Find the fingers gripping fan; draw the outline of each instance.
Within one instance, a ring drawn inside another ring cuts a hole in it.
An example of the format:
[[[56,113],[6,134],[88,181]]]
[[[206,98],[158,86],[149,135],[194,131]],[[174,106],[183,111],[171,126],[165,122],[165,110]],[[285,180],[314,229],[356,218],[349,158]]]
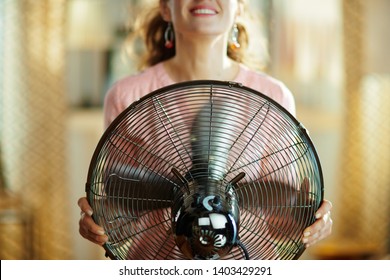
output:
[[[194,81],[176,84],[154,91],[131,105],[115,119],[105,132],[97,146],[90,165],[86,187],[87,197],[92,208],[94,221],[103,227],[110,240],[103,245],[110,259],[298,259],[305,247],[301,242],[302,230],[314,222],[314,214],[323,199],[323,180],[319,160],[313,145],[305,130],[299,122],[283,108],[267,96],[239,84],[216,81]]]

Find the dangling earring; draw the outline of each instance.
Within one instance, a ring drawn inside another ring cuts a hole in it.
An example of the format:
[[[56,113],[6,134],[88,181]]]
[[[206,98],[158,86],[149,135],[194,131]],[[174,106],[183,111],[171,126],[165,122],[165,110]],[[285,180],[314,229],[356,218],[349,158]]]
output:
[[[171,21],[170,23],[169,21],[166,29],[164,33],[165,47],[169,49],[173,48],[174,44],[173,45],[174,39],[174,33],[172,25]]]
[[[234,51],[238,50],[240,47],[240,43],[238,42],[239,30],[237,24],[234,24],[231,31],[229,41],[229,47]]]

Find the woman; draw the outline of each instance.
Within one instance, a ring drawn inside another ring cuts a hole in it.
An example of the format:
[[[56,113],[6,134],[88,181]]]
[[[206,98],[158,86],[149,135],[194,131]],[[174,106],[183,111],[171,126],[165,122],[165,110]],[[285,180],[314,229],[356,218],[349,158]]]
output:
[[[239,82],[269,96],[278,102],[294,115],[295,111],[294,99],[290,91],[279,81],[262,73],[256,72],[243,65],[245,59],[244,52],[248,41],[244,27],[237,23],[237,19],[242,13],[244,9],[244,0],[214,0],[210,1],[190,0],[160,0],[159,9],[150,19],[145,27],[145,39],[147,50],[147,56],[144,61],[147,68],[138,74],[120,80],[110,89],[106,97],[104,106],[105,122],[106,127],[126,108],[133,102],[143,96],[159,88],[182,81],[207,79]],[[330,214],[332,203],[325,199],[316,214],[317,221],[302,232],[302,240],[307,248],[330,235],[332,228],[332,221]],[[77,201],[82,213],[79,224],[80,234],[85,238],[97,244],[103,245],[108,239],[101,227],[94,223],[91,217],[92,210],[84,196]]]

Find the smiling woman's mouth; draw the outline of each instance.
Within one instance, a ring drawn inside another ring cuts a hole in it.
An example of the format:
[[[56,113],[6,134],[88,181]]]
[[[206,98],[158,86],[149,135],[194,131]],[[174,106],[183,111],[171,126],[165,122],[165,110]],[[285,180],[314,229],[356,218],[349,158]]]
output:
[[[192,9],[191,12],[192,14],[197,15],[213,15],[217,14],[217,11],[211,9],[203,8],[195,8],[197,9]]]

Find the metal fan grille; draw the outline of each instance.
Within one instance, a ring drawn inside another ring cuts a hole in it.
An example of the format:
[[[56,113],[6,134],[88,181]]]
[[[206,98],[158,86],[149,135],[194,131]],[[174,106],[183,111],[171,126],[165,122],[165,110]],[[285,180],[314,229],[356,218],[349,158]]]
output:
[[[104,246],[111,259],[181,259],[186,258],[176,245],[171,223],[175,219],[174,196],[182,187],[182,183],[172,173],[172,167],[182,174],[202,174],[207,177],[216,177],[225,182],[229,182],[242,171],[246,176],[234,186],[234,191],[237,195],[240,212],[239,219],[239,238],[251,259],[297,259],[305,249],[301,241],[303,229],[314,222],[314,214],[323,198],[323,180],[319,160],[313,145],[305,130],[299,122],[277,103],[260,93],[239,84],[216,81],[192,81],[169,86],[151,93],[133,104],[117,117],[103,135],[92,158],[86,186],[87,196],[94,211],[94,220],[104,228],[110,239]],[[223,259],[244,259],[242,247],[234,246]],[[210,131],[215,136],[200,140],[194,131]],[[207,168],[197,166],[194,162],[196,155],[207,159]],[[197,122],[197,116],[204,108],[208,109],[207,121]]]

